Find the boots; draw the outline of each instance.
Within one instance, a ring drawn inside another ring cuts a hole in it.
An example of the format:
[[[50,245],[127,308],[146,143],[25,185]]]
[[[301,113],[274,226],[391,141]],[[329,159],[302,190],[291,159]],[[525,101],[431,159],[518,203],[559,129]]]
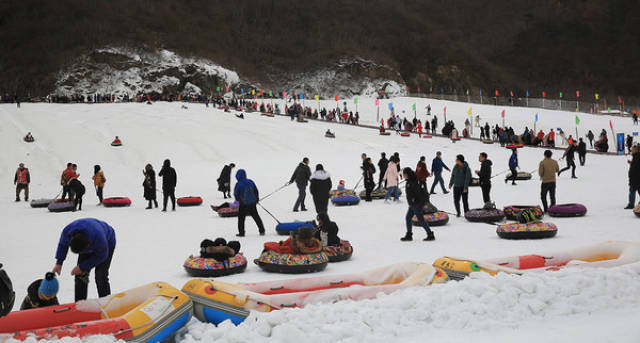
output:
[[[423,241],[434,241],[435,239],[434,233],[433,232],[429,232],[426,238],[423,239]]]
[[[406,233],[405,236],[400,239],[402,241],[412,241],[412,233]]]

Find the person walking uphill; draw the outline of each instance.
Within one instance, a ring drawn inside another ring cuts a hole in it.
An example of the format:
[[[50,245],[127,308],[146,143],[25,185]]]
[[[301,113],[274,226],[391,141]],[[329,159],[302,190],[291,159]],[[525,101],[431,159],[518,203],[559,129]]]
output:
[[[103,189],[105,185],[106,181],[106,179],[102,170],[101,169],[100,165],[95,165],[94,168],[94,174],[92,178],[94,182],[94,186],[96,189],[96,193],[99,200],[99,201],[98,205],[101,205],[103,201]]]
[[[538,173],[541,179],[541,199],[543,207],[545,214],[548,210],[547,195],[548,193],[550,197],[550,205],[554,206],[556,202],[555,196],[556,190],[556,176],[559,171],[559,167],[557,161],[552,159],[552,152],[549,150],[545,150],[544,155],[544,159],[540,162],[539,166]]]
[[[481,167],[479,171],[477,170],[475,171],[479,178],[479,183],[482,191],[483,201],[485,205],[491,202],[490,195],[491,185],[492,161],[488,160],[488,156],[485,152],[481,152],[479,156],[479,162],[481,162]]]
[[[405,236],[400,239],[402,241],[412,241],[412,218],[415,216],[421,226],[425,229],[427,236],[423,241],[432,241],[436,239],[428,224],[424,219],[423,209],[426,201],[426,192],[420,183],[416,174],[409,167],[403,168],[403,176],[406,181],[405,190],[407,201],[409,207],[405,216],[406,230]]]
[[[295,181],[297,187],[299,192],[298,197],[295,203],[293,208],[293,212],[298,212],[298,208],[303,211],[307,211],[304,201],[306,197],[306,189],[309,179],[311,175],[311,171],[308,165],[309,164],[309,160],[306,156],[301,163],[297,166],[288,183],[291,184]]]
[[[625,209],[633,209],[635,205],[635,199],[636,193],[640,194],[640,147],[637,145],[633,146],[631,151],[632,155],[632,160],[628,162],[630,166],[628,171],[629,185],[629,201]]]
[[[148,201],[148,206],[144,209],[151,209],[153,204],[157,209],[158,203],[156,199],[156,181],[155,172],[151,164],[147,164],[143,172],[144,177],[143,184],[144,193],[143,194],[144,198]]]
[[[95,268],[95,280],[99,297],[104,297],[111,294],[109,279],[109,270],[116,245],[116,237],[114,229],[105,222],[91,218],[77,219],[65,227],[61,234],[56,253],[56,264],[51,272],[60,275],[64,261],[70,247],[72,252],[79,255],[77,265],[71,270],[71,275],[75,276],[75,302],[87,299],[87,295],[90,271]]]
[[[309,188],[313,199],[317,214],[326,213],[328,212],[328,204],[331,190],[332,186],[332,182],[329,173],[324,170],[322,164],[318,164],[315,171],[312,175],[310,179],[310,184]]]
[[[263,223],[257,211],[256,206],[259,200],[259,194],[258,189],[253,181],[247,178],[246,173],[244,169],[239,169],[236,174],[236,178],[237,182],[234,189],[234,197],[239,202],[238,223],[238,233],[236,236],[241,237],[245,237],[245,219],[248,213],[253,218],[257,225],[261,236],[265,234]]]
[[[231,175],[231,171],[235,166],[234,162],[224,166],[217,181],[218,183],[218,190],[223,193],[224,199],[231,198],[230,189]]]
[[[443,168],[450,172],[449,168],[442,160],[441,153],[439,150],[432,162],[431,171],[434,176],[434,180],[431,187],[430,194],[436,194],[434,191],[436,185],[439,183],[441,187],[444,194],[446,194],[449,192],[445,188],[444,183],[444,179],[443,181],[442,174]]]
[[[457,155],[456,160],[456,165],[451,173],[451,178],[449,184],[450,190],[453,186],[454,196],[454,202],[457,214],[457,218],[461,216],[460,207],[460,200],[462,197],[464,212],[469,211],[468,200],[468,188],[471,181],[471,174],[469,166],[464,160],[464,155]]]
[[[170,160],[166,159],[163,164],[162,170],[157,175],[163,178],[162,186],[163,188],[163,212],[166,212],[167,206],[168,198],[171,198],[172,204],[172,210],[175,211],[175,202],[176,204],[175,195],[175,189],[177,182],[177,175],[175,169],[171,167]]]
[[[16,185],[16,197],[15,201],[18,202],[20,201],[20,194],[24,189],[25,197],[25,201],[28,201],[29,197],[29,192],[30,174],[28,168],[25,168],[23,163],[20,163],[18,168],[16,171],[14,178],[14,185]]]
[[[512,149],[512,155],[510,156],[509,163],[509,167],[511,174],[512,185],[516,185],[515,181],[518,173],[517,170],[519,167],[517,152],[517,149],[513,148],[515,149]],[[505,178],[505,184],[508,182],[509,178]]]
[[[372,201],[371,197],[371,193],[375,187],[374,175],[376,171],[375,167],[371,161],[371,158],[366,158],[361,168],[363,172],[363,177],[366,197],[365,195],[365,201],[370,202]]]

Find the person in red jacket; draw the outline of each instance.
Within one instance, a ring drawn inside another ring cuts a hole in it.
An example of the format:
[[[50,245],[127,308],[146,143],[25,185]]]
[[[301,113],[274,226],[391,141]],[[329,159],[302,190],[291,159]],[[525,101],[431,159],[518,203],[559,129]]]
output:
[[[548,142],[550,146],[554,147],[555,145],[555,133],[553,129],[551,129],[548,136]]]
[[[15,201],[18,202],[20,201],[20,194],[23,189],[25,193],[25,201],[28,201],[29,195],[29,189],[30,177],[29,170],[24,167],[24,163],[19,163],[19,167],[16,171],[14,179],[14,185],[16,185],[16,197]]]
[[[425,156],[421,156],[416,168],[416,173],[420,187],[428,194],[427,189],[426,181],[430,174],[427,168],[425,161]]]

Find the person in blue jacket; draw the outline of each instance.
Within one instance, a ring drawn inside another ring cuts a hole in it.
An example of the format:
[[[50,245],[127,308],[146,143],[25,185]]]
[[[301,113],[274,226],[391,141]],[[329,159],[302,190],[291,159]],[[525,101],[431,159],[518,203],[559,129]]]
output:
[[[512,154],[509,160],[509,168],[511,172],[511,175],[512,185],[516,185],[515,181],[518,173],[516,169],[519,168],[517,152],[517,149],[513,148],[515,149],[512,149]],[[507,183],[509,179],[510,178],[506,178],[504,183]]]
[[[439,183],[441,187],[444,194],[448,193],[444,185],[444,181],[442,175],[443,168],[450,172],[449,167],[443,162],[441,157],[441,153],[442,152],[438,151],[435,158],[433,159],[431,168],[432,173],[434,176],[434,180],[431,187],[430,194],[435,194],[434,190],[436,185]]]
[[[87,298],[88,287],[90,271],[95,267],[95,280],[99,297],[107,296],[111,294],[109,279],[109,270],[116,244],[116,237],[114,229],[105,222],[91,218],[77,219],[64,228],[60,237],[56,254],[56,264],[52,271],[60,275],[62,269],[62,265],[67,256],[68,249],[79,255],[77,265],[71,270],[71,275],[75,276],[75,301],[84,300]]]
[[[238,234],[235,236],[244,237],[245,233],[245,219],[248,213],[253,218],[257,225],[261,236],[265,234],[265,229],[262,221],[257,211],[256,206],[259,200],[259,192],[254,182],[247,178],[245,169],[239,169],[236,174],[237,182],[234,189],[234,197],[239,202],[238,219]]]

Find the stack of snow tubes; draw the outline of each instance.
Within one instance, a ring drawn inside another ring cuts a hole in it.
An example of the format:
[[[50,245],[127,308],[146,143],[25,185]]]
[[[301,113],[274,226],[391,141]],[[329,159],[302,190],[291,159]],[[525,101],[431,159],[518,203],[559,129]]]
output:
[[[131,205],[131,201],[129,198],[125,197],[111,197],[109,198],[105,198],[102,203],[104,207],[127,207]]]
[[[203,200],[201,197],[197,196],[188,196],[186,197],[182,197],[177,199],[177,202],[178,206],[183,206],[181,207],[190,206],[198,206],[202,204]]]
[[[353,252],[353,248],[350,243],[350,242],[345,240],[341,240],[339,246],[327,246],[323,247],[323,253],[325,253],[330,263],[339,262],[347,260],[351,257]]]
[[[189,275],[195,277],[219,277],[244,272],[247,266],[247,260],[242,253],[239,253],[234,256],[224,261],[218,261],[212,258],[204,258],[197,256],[191,256],[184,262],[183,266]]]
[[[478,209],[471,209],[465,213],[465,217],[468,221],[473,222],[479,222],[492,223],[503,220],[505,216],[503,211],[498,209],[484,209],[480,208]]]
[[[43,208],[48,207],[49,204],[56,201],[56,199],[35,199],[30,202],[30,206],[33,208]]]
[[[504,207],[504,214],[508,220],[517,220],[520,213],[524,210],[531,210],[535,215],[537,219],[541,219],[544,215],[544,214],[540,206],[534,205],[512,205]]]
[[[71,201],[67,200],[63,201],[60,199],[56,199],[56,200],[48,204],[48,210],[51,212],[64,212],[73,211],[75,207],[75,205],[73,201]]]
[[[563,204],[551,206],[548,210],[548,214],[553,217],[576,217],[583,216],[587,213],[587,209],[584,205],[575,203],[569,204]]]
[[[516,180],[521,180],[521,181],[525,180],[529,180],[532,178],[532,174],[527,172],[518,172],[516,176]],[[512,176],[512,175],[510,172],[505,178],[505,180],[511,180]]]
[[[557,233],[557,229],[556,225],[552,223],[536,222],[531,222],[527,223],[511,223],[499,225],[496,230],[497,235],[501,238],[508,239],[538,239],[554,237]]]
[[[329,261],[328,256],[323,252],[308,254],[297,254],[281,253],[271,250],[266,249],[261,253],[260,257],[254,260],[255,264],[265,271],[269,272],[290,274],[309,273],[322,271],[326,268]]]
[[[372,191],[371,196],[372,199],[384,199],[386,195],[387,189],[380,188]],[[364,190],[359,193],[359,197],[362,199],[366,197],[366,190],[365,192]],[[401,189],[398,189],[398,196],[402,195],[402,193]]]

